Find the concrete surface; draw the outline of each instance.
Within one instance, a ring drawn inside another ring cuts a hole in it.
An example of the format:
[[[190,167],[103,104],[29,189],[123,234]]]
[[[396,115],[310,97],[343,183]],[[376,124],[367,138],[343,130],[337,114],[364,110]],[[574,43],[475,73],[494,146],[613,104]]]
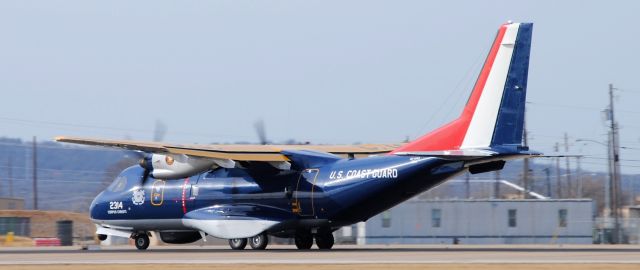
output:
[[[0,249],[0,265],[78,265],[143,264],[170,264],[174,265],[191,264],[227,264],[231,265],[262,264],[305,264],[318,265],[341,264],[464,264],[468,265],[479,264],[595,264],[603,265],[633,264],[640,269],[640,246],[623,245],[619,246],[603,245],[550,246],[546,245],[522,245],[512,246],[508,245],[490,246],[468,245],[390,246],[336,246],[333,250],[325,251],[314,249],[306,251],[299,251],[293,246],[280,246],[274,245],[263,251],[246,250],[242,251],[234,251],[224,246],[213,247],[183,246],[158,246],[145,251],[139,251],[131,246],[109,247],[92,246],[87,250],[82,250],[78,247],[63,247],[39,248],[29,247]]]

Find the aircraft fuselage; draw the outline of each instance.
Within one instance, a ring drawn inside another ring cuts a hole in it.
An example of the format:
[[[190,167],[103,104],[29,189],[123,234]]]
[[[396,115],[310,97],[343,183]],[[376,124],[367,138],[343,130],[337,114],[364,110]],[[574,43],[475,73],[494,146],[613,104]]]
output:
[[[345,159],[314,168],[286,171],[272,170],[267,167],[220,168],[183,179],[165,180],[149,177],[144,181],[144,169],[136,165],[124,170],[109,188],[96,197],[91,206],[91,217],[98,225],[144,231],[159,230],[193,230],[182,221],[189,212],[210,207],[222,206],[229,216],[234,216],[234,209],[241,209],[242,215],[251,216],[252,208],[260,208],[253,211],[257,217],[264,219],[283,220],[281,224],[270,229],[271,234],[287,236],[300,227],[315,227],[326,226],[335,228],[365,220],[442,182],[463,170],[463,162],[446,160],[432,157],[383,156],[352,160]]]

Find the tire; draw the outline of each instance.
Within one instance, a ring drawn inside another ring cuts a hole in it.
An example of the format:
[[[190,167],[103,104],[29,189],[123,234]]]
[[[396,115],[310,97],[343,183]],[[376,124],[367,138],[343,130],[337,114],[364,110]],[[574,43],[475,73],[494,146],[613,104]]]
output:
[[[143,234],[137,234],[134,238],[135,245],[138,250],[146,250],[149,246],[150,242],[149,238],[146,233],[141,233]]]
[[[331,249],[334,244],[334,238],[332,233],[328,232],[325,233],[317,234],[315,238],[316,242],[316,246],[317,245],[319,249],[327,249],[325,250]]]
[[[262,250],[266,249],[267,246],[269,241],[268,236],[264,233],[263,233],[250,238],[249,239],[249,243],[253,250]]]
[[[107,239],[108,237],[107,235],[103,234],[98,234],[97,236],[98,240],[103,241]]]
[[[309,233],[300,233],[295,235],[294,241],[296,246],[299,250],[310,250],[313,245],[313,236]]]
[[[248,242],[249,241],[245,238],[239,238],[235,239],[229,239],[229,246],[234,250],[241,250],[245,249],[246,246]]]

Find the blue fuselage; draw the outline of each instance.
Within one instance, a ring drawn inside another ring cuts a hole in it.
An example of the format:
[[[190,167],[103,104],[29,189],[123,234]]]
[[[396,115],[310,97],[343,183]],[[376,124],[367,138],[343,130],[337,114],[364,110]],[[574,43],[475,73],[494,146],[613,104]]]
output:
[[[192,211],[218,205],[226,205],[230,214],[237,208],[244,215],[259,216],[266,219],[276,219],[295,227],[314,221],[323,222],[334,228],[363,221],[436,185],[464,170],[463,162],[430,157],[400,156],[389,155],[359,159],[343,159],[307,169],[282,171],[269,166],[255,166],[251,164],[231,169],[219,168],[184,179],[166,180],[145,177],[143,168],[136,166],[125,169],[109,188],[97,196],[91,206],[91,218],[99,224],[124,227],[142,230],[177,230],[184,229],[179,221]],[[251,205],[252,209],[247,210],[245,205]]]

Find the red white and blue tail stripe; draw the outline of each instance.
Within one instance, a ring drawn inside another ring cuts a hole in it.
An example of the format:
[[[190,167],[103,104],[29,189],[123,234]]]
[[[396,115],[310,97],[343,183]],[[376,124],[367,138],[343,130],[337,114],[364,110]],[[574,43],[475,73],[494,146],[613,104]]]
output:
[[[391,152],[397,154],[411,152],[455,151],[460,153],[467,152],[474,152],[474,150],[513,149],[507,151],[523,151],[522,138],[524,123],[525,103],[530,50],[531,45],[532,23],[507,23],[500,27],[467,103],[460,117],[422,137]]]

